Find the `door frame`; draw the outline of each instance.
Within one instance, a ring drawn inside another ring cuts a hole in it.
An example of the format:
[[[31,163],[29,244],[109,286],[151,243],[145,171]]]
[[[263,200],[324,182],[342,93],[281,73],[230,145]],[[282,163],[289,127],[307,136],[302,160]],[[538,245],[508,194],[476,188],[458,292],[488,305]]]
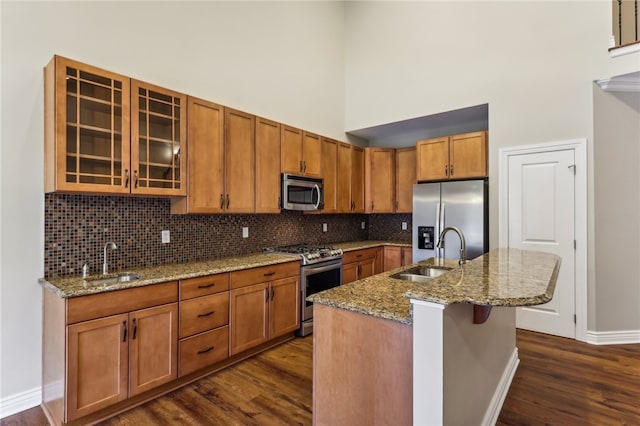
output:
[[[575,208],[574,212],[576,245],[575,252],[575,309],[576,321],[575,340],[587,342],[588,310],[588,283],[587,279],[588,251],[587,197],[588,191],[587,164],[587,142],[586,138],[502,148],[499,150],[499,247],[508,247],[509,243],[508,222],[508,171],[509,157],[513,156],[573,149],[575,158]]]

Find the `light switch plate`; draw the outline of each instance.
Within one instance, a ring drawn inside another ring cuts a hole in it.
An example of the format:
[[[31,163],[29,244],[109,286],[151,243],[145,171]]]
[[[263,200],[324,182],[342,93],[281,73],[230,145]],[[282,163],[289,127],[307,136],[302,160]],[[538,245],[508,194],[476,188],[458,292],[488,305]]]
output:
[[[366,225],[364,221],[362,221],[361,224],[361,229],[365,229]]]
[[[249,228],[247,227],[243,227],[242,230],[242,237],[244,238],[248,238],[249,236]]]
[[[327,232],[328,229],[327,224],[328,223],[324,223],[323,222],[322,227],[323,232]]]
[[[170,243],[170,231],[168,230],[162,230],[161,233],[161,241],[163,244]]]
[[[402,230],[407,230],[407,222],[402,222]]]

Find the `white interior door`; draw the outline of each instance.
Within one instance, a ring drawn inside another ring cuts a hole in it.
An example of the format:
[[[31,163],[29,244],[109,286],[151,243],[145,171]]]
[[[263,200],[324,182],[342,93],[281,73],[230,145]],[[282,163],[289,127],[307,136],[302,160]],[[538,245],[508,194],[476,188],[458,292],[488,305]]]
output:
[[[550,252],[561,257],[562,262],[553,298],[550,302],[536,306],[517,308],[516,319],[516,327],[566,337],[575,338],[575,180],[575,152],[571,149],[509,156],[508,165],[508,239],[510,248]]]

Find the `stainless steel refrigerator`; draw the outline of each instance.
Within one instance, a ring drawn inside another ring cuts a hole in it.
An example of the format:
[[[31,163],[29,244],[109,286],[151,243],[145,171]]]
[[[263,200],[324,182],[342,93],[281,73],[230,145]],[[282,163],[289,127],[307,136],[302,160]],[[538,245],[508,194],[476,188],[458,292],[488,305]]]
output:
[[[439,249],[442,253],[443,258],[458,259],[460,254],[460,240],[456,232],[448,232],[445,237],[445,248],[438,249],[436,245],[440,234],[446,226],[455,226],[461,230],[466,240],[466,257],[470,260],[488,251],[488,180],[481,180],[457,181],[415,184],[413,188],[413,214],[412,218],[413,234],[413,262],[436,256]]]

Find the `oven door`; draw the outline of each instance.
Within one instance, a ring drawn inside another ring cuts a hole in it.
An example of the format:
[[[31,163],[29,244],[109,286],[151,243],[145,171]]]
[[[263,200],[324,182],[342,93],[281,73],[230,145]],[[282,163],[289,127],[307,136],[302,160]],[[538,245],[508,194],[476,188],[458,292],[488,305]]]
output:
[[[311,319],[313,315],[312,310],[312,302],[306,301],[306,298],[316,293],[338,286],[342,284],[342,259],[338,259],[332,261],[324,262],[319,264],[303,266],[301,271],[302,281],[302,298],[301,305],[303,306],[302,315],[302,321]]]

